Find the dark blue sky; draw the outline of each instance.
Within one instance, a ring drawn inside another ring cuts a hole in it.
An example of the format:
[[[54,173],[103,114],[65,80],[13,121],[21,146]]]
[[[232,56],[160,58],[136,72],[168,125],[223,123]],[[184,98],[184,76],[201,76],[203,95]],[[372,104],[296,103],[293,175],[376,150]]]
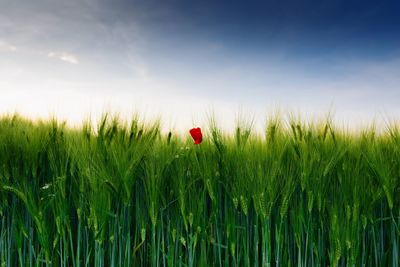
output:
[[[197,40],[202,39],[212,39],[228,43],[233,48],[247,48],[263,50],[263,47],[283,47],[307,53],[324,53],[330,49],[352,50],[357,53],[365,51],[370,54],[379,54],[373,49],[396,49],[400,42],[400,1],[270,1],[136,1],[122,0],[114,2],[106,7],[114,11],[118,19],[122,17],[127,20],[132,19],[140,22],[157,36],[172,37]]]

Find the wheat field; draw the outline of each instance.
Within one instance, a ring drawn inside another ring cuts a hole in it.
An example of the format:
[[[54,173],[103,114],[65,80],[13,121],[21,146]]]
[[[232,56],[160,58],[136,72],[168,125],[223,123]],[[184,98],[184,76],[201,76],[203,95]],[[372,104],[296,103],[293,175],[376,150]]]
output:
[[[0,118],[0,266],[210,266],[399,266],[400,222],[400,131],[394,124],[379,132],[373,126],[353,133],[336,127],[329,121],[314,123],[305,123],[299,120],[286,120],[279,117],[269,119],[262,134],[253,132],[250,123],[240,122],[231,133],[220,130],[214,120],[210,121],[200,144],[195,145],[189,134],[162,133],[158,122],[142,122],[134,116],[129,122],[107,114],[96,124],[85,123],[81,128],[72,128],[57,120],[33,121],[15,115]]]

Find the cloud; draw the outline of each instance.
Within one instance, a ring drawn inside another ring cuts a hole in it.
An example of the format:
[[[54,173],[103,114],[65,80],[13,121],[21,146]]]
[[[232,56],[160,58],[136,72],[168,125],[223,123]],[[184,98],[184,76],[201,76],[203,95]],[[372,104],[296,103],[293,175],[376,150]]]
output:
[[[78,64],[79,62],[79,60],[77,56],[66,52],[49,52],[48,55],[49,58],[55,58],[68,63],[73,64]]]
[[[17,48],[15,46],[5,42],[1,41],[0,42],[0,52],[16,52],[17,50]]]

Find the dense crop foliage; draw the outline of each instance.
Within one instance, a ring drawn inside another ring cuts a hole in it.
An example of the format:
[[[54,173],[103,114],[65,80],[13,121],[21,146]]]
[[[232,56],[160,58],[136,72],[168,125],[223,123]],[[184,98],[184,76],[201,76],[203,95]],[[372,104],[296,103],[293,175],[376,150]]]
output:
[[[391,126],[385,133],[376,134],[373,128],[355,134],[333,128],[329,121],[309,126],[293,119],[286,123],[278,118],[268,121],[264,137],[250,132],[251,128],[245,122],[238,126],[232,135],[224,135],[212,121],[201,144],[195,146],[189,135],[185,139],[172,133],[160,134],[158,124],[143,124],[134,118],[130,124],[106,116],[95,128],[88,124],[80,129],[71,129],[55,121],[33,122],[15,116],[0,118],[0,265],[10,267],[19,266],[270,266],[399,266],[400,223],[400,131]]]

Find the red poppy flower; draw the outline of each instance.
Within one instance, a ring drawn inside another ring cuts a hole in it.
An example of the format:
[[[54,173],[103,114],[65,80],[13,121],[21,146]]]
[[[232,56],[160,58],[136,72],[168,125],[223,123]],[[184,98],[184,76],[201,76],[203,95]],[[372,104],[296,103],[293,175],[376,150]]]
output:
[[[189,132],[191,135],[194,141],[194,144],[200,144],[202,141],[202,133],[200,128],[194,128],[189,131]]]

